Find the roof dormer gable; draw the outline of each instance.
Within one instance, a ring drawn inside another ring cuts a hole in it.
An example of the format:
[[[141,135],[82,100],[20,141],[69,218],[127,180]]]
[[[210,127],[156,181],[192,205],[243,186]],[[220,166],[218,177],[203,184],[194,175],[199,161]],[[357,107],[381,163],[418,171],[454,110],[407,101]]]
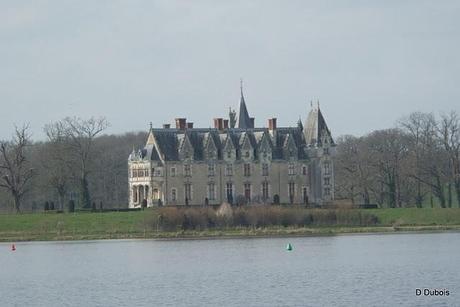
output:
[[[264,134],[260,140],[258,146],[258,151],[259,159],[264,160],[271,160],[272,156],[272,146],[271,142],[270,137],[271,136],[266,133],[264,133]]]
[[[186,134],[184,134],[184,136],[180,145],[179,150],[179,156],[180,160],[193,160],[194,158],[194,149],[190,140],[189,136]]]
[[[284,157],[287,159],[297,159],[298,157],[298,149],[296,145],[293,137],[291,134],[287,134],[286,138],[283,145],[283,149]]]
[[[232,138],[230,134],[227,134],[227,136],[223,144],[223,152],[222,154],[225,161],[234,161],[236,158],[236,149],[233,142]]]
[[[217,159],[218,157],[218,149],[215,143],[214,139],[211,134],[212,133],[208,133],[204,140],[204,151],[206,159]]]

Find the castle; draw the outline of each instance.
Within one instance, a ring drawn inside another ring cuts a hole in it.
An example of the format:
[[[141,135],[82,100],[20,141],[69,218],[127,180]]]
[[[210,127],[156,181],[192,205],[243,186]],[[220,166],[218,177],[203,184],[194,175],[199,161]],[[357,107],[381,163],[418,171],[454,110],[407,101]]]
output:
[[[304,125],[300,122],[294,127],[278,127],[276,118],[268,119],[268,127],[254,128],[254,118],[249,116],[242,89],[237,121],[220,118],[214,118],[214,128],[196,128],[184,118],[175,118],[175,129],[166,124],[161,128],[153,128],[151,124],[145,148],[130,153],[128,160],[129,180],[129,207],[134,208],[143,206],[172,205],[216,205],[226,201],[232,204],[263,203],[300,204],[321,206],[334,200],[334,180],[333,159],[335,145],[328,127],[318,105],[311,108]]]

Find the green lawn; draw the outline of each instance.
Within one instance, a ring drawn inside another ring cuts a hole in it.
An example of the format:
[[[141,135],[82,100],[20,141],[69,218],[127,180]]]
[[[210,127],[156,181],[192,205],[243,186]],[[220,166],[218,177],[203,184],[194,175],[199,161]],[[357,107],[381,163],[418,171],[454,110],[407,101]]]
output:
[[[401,208],[403,209],[374,209],[361,211],[376,215],[379,219],[379,225],[371,227],[341,227],[337,226],[323,227],[293,227],[283,228],[278,226],[262,229],[237,228],[222,230],[213,230],[180,232],[158,232],[148,226],[150,220],[155,218],[155,210],[128,212],[93,213],[70,213],[58,214],[54,213],[24,214],[0,214],[0,241],[49,240],[113,239],[120,238],[168,237],[183,236],[235,236],[258,235],[321,234],[349,232],[363,232],[405,230],[413,230],[460,229],[460,209],[456,208],[446,209],[437,208],[433,209]]]
[[[379,218],[380,224],[385,225],[391,225],[398,224],[402,226],[425,225],[460,225],[460,208],[420,208],[422,209],[414,208],[395,208],[393,209],[373,209],[365,210],[366,212],[374,214]]]

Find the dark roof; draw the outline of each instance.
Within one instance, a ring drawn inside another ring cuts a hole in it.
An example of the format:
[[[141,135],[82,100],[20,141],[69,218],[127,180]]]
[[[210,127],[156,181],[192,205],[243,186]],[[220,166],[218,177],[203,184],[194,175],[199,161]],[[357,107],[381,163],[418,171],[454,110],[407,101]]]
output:
[[[306,143],[313,146],[322,146],[322,138],[326,137],[330,138],[331,143],[334,144],[330,131],[322,114],[319,107],[311,110],[307,118],[304,128],[304,132]]]
[[[151,132],[158,148],[160,152],[158,153],[154,145],[147,144],[143,151],[143,157],[150,157],[151,160],[160,160],[160,155],[167,161],[178,161],[180,148],[187,136],[193,149],[194,154],[193,159],[197,161],[201,161],[205,159],[205,152],[208,138],[212,138],[217,149],[218,155],[218,159],[222,159],[222,152],[228,137],[239,155],[244,142],[244,138],[248,138],[251,145],[255,152],[256,159],[258,158],[258,154],[264,135],[267,135],[272,154],[272,159],[283,159],[287,158],[284,150],[288,138],[291,137],[298,150],[298,159],[308,159],[306,151],[307,144],[305,142],[302,131],[296,127],[285,128],[281,127],[276,129],[274,133],[270,133],[267,128],[244,129],[236,128],[232,128],[222,131],[212,128],[205,129],[199,128],[195,128],[183,130],[168,128],[170,129],[152,129]]]
[[[241,97],[240,101],[239,110],[238,120],[237,127],[245,129],[250,128],[254,128],[248,112],[247,109],[245,102],[244,97],[242,90],[241,91]]]

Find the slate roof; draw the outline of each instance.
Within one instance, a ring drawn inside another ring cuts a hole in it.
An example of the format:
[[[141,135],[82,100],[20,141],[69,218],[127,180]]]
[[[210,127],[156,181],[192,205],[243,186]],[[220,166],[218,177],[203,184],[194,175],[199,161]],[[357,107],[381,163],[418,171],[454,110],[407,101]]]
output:
[[[334,145],[330,131],[318,106],[310,111],[304,126],[298,124],[296,127],[278,127],[271,132],[266,128],[251,128],[251,121],[246,108],[243,93],[241,89],[240,115],[238,122],[238,128],[229,128],[221,130],[214,128],[188,128],[183,130],[172,128],[150,128],[147,144],[143,149],[137,152],[133,151],[129,156],[129,160],[142,159],[148,159],[154,161],[179,161],[185,146],[191,146],[194,161],[205,161],[207,146],[211,139],[214,143],[217,150],[217,159],[222,160],[226,143],[230,141],[237,152],[237,159],[241,158],[241,150],[247,138],[254,151],[254,158],[259,159],[259,152],[266,136],[272,153],[272,160],[286,160],[291,158],[291,151],[288,147],[294,144],[297,151],[296,159],[303,160],[308,160],[308,148],[313,147],[320,147],[326,137]]]
[[[241,95],[239,109],[239,114],[237,120],[238,120],[237,125],[238,128],[242,128],[245,129],[250,128],[254,128],[249,115],[244,98],[243,92],[241,87]]]
[[[312,146],[322,146],[322,138],[326,137],[330,138],[332,144],[334,144],[330,131],[319,107],[312,109],[309,114],[305,123],[304,128],[304,134],[306,143]]]
[[[204,161],[207,148],[207,139],[210,135],[216,145],[219,161],[223,156],[223,151],[227,137],[232,142],[234,147],[237,151],[237,158],[240,158],[240,152],[244,143],[244,139],[246,136],[255,152],[255,158],[257,159],[264,135],[268,136],[268,143],[271,149],[273,159],[285,159],[289,158],[284,154],[284,149],[289,136],[292,138],[297,149],[298,153],[296,158],[301,160],[308,159],[306,148],[308,147],[302,131],[296,127],[289,127],[285,128],[277,128],[274,133],[270,133],[267,128],[244,129],[236,128],[232,128],[221,131],[214,128],[194,128],[182,130],[170,128],[164,129],[151,129],[150,132],[153,136],[157,147],[152,144],[147,144],[141,152],[141,158],[155,161],[164,159],[166,161],[180,161],[179,153],[187,137],[193,149],[193,160],[198,161]],[[132,153],[130,159],[134,158]],[[160,152],[155,149],[158,148]]]

